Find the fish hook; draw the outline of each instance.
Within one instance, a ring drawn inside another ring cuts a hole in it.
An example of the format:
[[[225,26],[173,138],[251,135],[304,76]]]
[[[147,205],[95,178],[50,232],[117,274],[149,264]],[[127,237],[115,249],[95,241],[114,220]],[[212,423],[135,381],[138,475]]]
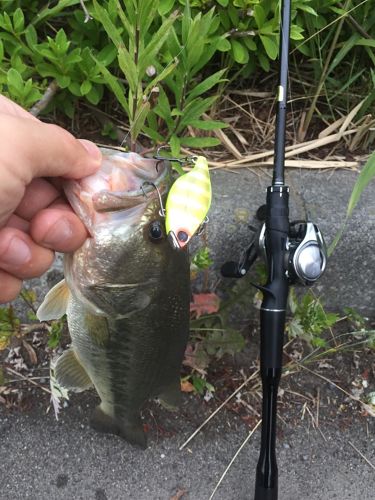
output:
[[[205,218],[198,229],[197,233],[195,234],[198,236],[200,236],[203,232],[206,226],[209,222],[209,218],[207,215]]]
[[[148,197],[144,189],[143,188],[144,185],[151,185],[156,191],[157,192],[160,206],[159,214],[161,217],[165,217],[166,216],[166,212],[164,208],[162,199],[161,194],[158,187],[157,187],[155,183],[148,181],[144,181],[141,187],[141,189],[145,197],[148,198]]]

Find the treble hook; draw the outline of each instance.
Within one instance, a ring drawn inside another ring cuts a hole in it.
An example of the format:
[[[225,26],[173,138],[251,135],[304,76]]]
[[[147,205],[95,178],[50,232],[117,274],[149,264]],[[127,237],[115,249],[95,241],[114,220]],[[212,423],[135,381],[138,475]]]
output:
[[[202,234],[206,226],[209,222],[209,218],[207,215],[199,227],[197,232],[196,235],[199,236]]]
[[[148,198],[148,197],[144,189],[143,188],[144,185],[151,185],[156,191],[157,192],[160,206],[159,215],[162,217],[166,217],[166,212],[164,208],[162,199],[161,194],[158,188],[155,183],[148,181],[144,181],[141,187],[141,189],[145,197]]]

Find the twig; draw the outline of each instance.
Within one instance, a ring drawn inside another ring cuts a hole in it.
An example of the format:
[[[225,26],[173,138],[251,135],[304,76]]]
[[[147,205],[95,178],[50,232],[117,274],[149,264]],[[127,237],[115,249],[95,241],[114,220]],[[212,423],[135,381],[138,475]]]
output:
[[[29,111],[33,116],[37,117],[48,105],[49,104],[59,88],[59,86],[56,80],[53,80],[49,85],[41,99],[36,103],[35,103]]]
[[[35,382],[27,377],[16,371],[8,367],[4,368],[10,373],[17,376],[26,381],[38,387],[44,391],[51,395],[52,394],[50,390]]]
[[[260,425],[262,421],[263,420],[259,420],[239,448],[231,460],[220,478],[213,491],[210,497],[209,496],[209,500],[212,500],[216,492],[228,471],[239,454],[243,448],[247,443],[250,439],[256,430]]]
[[[80,0],[80,3],[85,15],[85,17],[84,22],[86,23],[94,18],[90,15],[85,5],[84,0]]]
[[[373,469],[375,470],[375,467],[360,450],[358,450],[354,444],[350,441],[349,440],[349,445],[367,462],[372,468]]]
[[[179,448],[180,451],[184,449],[187,444],[194,438],[211,419],[230,401],[248,382],[253,379],[259,374],[259,370],[256,370],[253,374],[248,377],[226,400],[199,426],[193,433]]]
[[[370,406],[362,401],[357,397],[354,396],[341,387],[336,384],[331,380],[324,376],[310,369],[296,361],[295,360],[296,365],[297,365],[307,371],[318,377],[337,388],[338,389],[342,392],[348,397],[354,401],[358,402],[371,416],[375,417],[375,413]]]

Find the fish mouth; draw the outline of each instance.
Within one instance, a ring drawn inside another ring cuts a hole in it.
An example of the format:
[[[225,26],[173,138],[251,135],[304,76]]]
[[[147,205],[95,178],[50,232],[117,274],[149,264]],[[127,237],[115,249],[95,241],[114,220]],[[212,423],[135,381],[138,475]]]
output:
[[[130,179],[131,189],[122,191],[102,190],[97,192],[92,195],[92,201],[94,210],[99,213],[114,212],[128,209],[150,201],[158,197],[161,201],[161,197],[167,190],[169,182],[169,169],[165,161],[156,160],[152,158],[144,158],[134,153],[124,153],[114,149],[104,148],[100,148],[103,155],[104,161],[115,161],[119,163],[124,162],[124,167],[128,169],[128,178]]]

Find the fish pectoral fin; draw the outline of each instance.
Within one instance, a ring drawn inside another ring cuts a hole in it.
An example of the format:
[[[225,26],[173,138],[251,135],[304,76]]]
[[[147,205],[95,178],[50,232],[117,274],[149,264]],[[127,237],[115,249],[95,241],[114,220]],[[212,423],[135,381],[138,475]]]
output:
[[[54,370],[57,381],[63,387],[70,391],[79,392],[89,389],[93,385],[89,376],[77,357],[73,349],[68,349],[57,360]]]
[[[38,309],[36,314],[38,319],[41,321],[47,321],[61,318],[66,312],[69,299],[70,296],[70,292],[66,284],[65,279],[63,279],[50,290],[46,295],[42,303]]]
[[[91,417],[90,424],[94,429],[100,432],[108,433],[117,435],[121,437],[131,444],[141,447],[143,449],[147,449],[147,440],[140,417],[133,418],[132,420],[120,419],[113,417],[104,412],[100,405],[98,406]]]
[[[179,379],[166,387],[159,393],[158,399],[163,407],[169,410],[173,411],[177,410],[177,407],[181,405],[182,399],[181,389],[180,383],[180,379]]]

